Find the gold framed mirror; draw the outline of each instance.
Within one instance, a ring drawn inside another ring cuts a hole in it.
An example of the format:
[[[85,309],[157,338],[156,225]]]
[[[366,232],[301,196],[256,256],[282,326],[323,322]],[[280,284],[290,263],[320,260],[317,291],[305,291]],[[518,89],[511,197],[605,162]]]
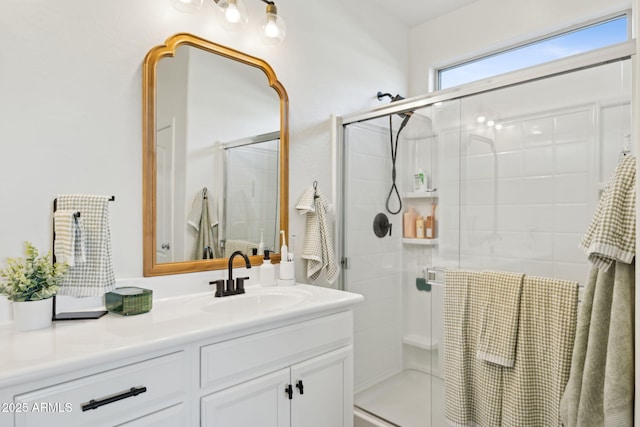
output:
[[[183,33],[168,37],[164,45],[155,46],[145,56],[143,67],[143,276],[153,276],[214,270],[227,268],[229,251],[242,248],[245,253],[258,246],[278,251],[280,230],[288,236],[288,95],[269,64],[260,59],[190,34]],[[249,257],[253,266],[262,263],[262,255],[254,255]],[[274,254],[270,259],[279,263],[279,254]],[[245,265],[237,257],[238,266]]]

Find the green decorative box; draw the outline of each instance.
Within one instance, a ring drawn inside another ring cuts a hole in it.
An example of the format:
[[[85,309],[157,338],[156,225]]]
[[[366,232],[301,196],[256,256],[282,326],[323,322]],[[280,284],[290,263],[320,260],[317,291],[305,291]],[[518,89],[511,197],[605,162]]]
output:
[[[123,315],[135,315],[145,313],[150,311],[152,307],[152,291],[150,290],[136,287],[123,287],[121,288],[116,288],[114,291],[106,293],[106,307],[109,312],[111,312]]]

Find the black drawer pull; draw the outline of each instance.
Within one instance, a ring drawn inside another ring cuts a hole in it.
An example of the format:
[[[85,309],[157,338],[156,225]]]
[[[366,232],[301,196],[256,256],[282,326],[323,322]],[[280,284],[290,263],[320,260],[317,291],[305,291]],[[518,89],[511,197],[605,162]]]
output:
[[[296,384],[296,388],[298,388],[301,395],[305,393],[304,392],[303,384],[302,380],[299,380]]]
[[[144,393],[147,391],[147,387],[132,387],[129,391],[107,397],[103,399],[97,400],[94,399],[85,404],[82,405],[82,410],[83,412],[96,409],[100,407],[108,404]]]

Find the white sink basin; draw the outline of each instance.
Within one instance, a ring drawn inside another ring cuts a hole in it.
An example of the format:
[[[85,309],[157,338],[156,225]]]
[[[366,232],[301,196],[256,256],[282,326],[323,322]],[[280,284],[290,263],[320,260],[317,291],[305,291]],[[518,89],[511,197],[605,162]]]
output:
[[[254,315],[267,313],[286,309],[298,304],[305,302],[311,295],[311,293],[296,289],[279,290],[276,288],[250,288],[244,294],[213,298],[200,308],[204,311],[218,314],[233,315],[240,315],[244,313],[250,313]]]

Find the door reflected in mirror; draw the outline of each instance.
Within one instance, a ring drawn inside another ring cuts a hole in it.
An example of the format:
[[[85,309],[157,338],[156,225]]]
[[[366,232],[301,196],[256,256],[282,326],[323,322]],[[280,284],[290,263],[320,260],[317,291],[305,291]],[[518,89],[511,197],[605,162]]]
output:
[[[180,34],[167,40],[166,45],[152,49],[145,60],[144,79],[145,134],[144,191],[144,275],[155,275],[225,268],[227,255],[236,250],[251,254],[253,248],[278,249],[279,229],[286,229],[287,173],[288,131],[286,127],[287,100],[286,93],[267,64],[260,60],[190,35]]]

